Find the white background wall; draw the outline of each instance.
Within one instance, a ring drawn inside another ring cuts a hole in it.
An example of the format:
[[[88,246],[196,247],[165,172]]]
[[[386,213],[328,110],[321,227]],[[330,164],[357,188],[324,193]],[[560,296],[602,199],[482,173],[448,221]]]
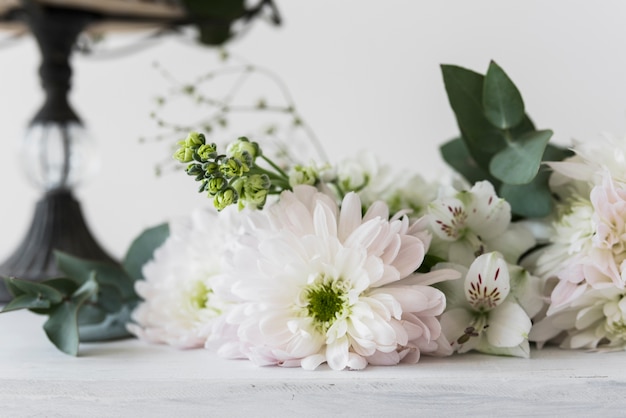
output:
[[[580,0],[534,0],[514,1],[486,0],[387,0],[298,1],[276,0],[285,21],[279,29],[258,21],[247,35],[229,46],[233,52],[278,73],[289,87],[301,111],[316,132],[334,161],[364,147],[377,151],[381,160],[395,164],[399,169],[415,170],[432,179],[446,170],[438,154],[438,145],[458,133],[440,77],[439,63],[452,63],[484,72],[491,58],[497,61],[520,87],[529,113],[539,128],[553,128],[556,140],[566,145],[573,138],[593,140],[606,130],[622,137],[626,124],[626,2],[619,0],[588,1]],[[162,144],[138,144],[137,137],[156,129],[149,117],[153,98],[167,90],[168,84],[151,66],[155,59],[183,80],[210,70],[213,56],[201,48],[170,39],[156,46],[125,58],[101,60],[76,55],[73,60],[75,71],[71,101],[99,142],[102,167],[97,178],[77,191],[90,225],[104,246],[116,256],[122,255],[133,237],[146,227],[189,212],[194,207],[210,203],[195,191],[194,181],[179,173],[156,179],[152,171],[155,163],[168,157],[169,149]],[[17,244],[28,226],[39,193],[24,179],[16,156],[20,137],[29,120],[40,105],[42,97],[36,75],[39,59],[32,39],[26,38],[12,47],[0,49],[0,179],[0,258],[6,257]]]

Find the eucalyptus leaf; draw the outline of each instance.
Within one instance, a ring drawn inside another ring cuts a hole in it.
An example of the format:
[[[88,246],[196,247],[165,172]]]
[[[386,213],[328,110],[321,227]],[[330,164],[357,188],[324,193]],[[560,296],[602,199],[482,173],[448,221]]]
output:
[[[143,280],[142,268],[147,262],[153,258],[154,251],[164,243],[169,236],[169,225],[166,223],[145,230],[132,243],[123,261],[123,266],[130,277],[134,280]]]
[[[490,173],[503,182],[512,185],[518,185],[530,183],[538,172],[545,149],[552,135],[552,130],[544,130],[526,133],[516,141],[509,142],[507,147],[495,155],[492,159],[489,166]]]
[[[488,179],[497,187],[500,182],[494,178],[476,162],[472,155],[469,154],[469,151],[465,143],[462,138],[456,138],[449,141],[440,147],[441,154],[444,160],[470,183],[474,183],[479,181]]]
[[[7,286],[10,291],[18,290],[18,292],[13,293],[14,298],[24,294],[28,295],[37,296],[48,300],[52,303],[58,303],[63,299],[64,295],[56,289],[41,282],[36,282],[14,278],[10,278],[6,280]]]
[[[82,283],[90,278],[92,273],[95,272],[99,283],[115,286],[119,289],[120,293],[124,299],[132,299],[136,297],[133,282],[124,269],[115,264],[98,261],[87,260],[61,252],[55,252],[56,261],[58,266],[66,275],[75,279]]]
[[[98,286],[94,274],[89,279],[84,282],[69,299],[57,305],[51,310],[49,318],[44,325],[44,329],[49,339],[58,349],[67,354],[75,356],[78,354],[79,339],[78,326],[78,311],[84,303],[96,296],[98,290]]]
[[[106,284],[100,283],[99,289],[98,304],[102,309],[104,311],[108,313],[112,313],[116,312],[120,310],[123,304],[123,298],[117,287]]]
[[[517,125],[510,129],[510,133],[513,138],[516,139],[529,132],[537,130],[536,129],[531,119],[526,114],[521,122]]]
[[[80,283],[72,279],[68,278],[54,278],[43,281],[42,283],[54,288],[66,296],[70,296],[72,294],[80,287]]]
[[[41,295],[23,294],[14,298],[0,311],[1,313],[13,311],[21,309],[46,309],[50,308],[50,300],[42,298]]]
[[[505,184],[501,185],[499,191],[499,195],[510,203],[512,212],[516,215],[528,218],[536,218],[548,216],[553,211],[554,201],[548,183],[550,172],[547,168],[543,168],[530,183],[521,185]]]
[[[525,115],[523,99],[518,89],[505,72],[492,60],[484,79],[482,102],[485,116],[492,125],[500,129],[509,129],[521,123]]]
[[[506,146],[502,133],[487,120],[484,114],[482,100],[484,76],[468,69],[452,65],[442,65],[441,68],[445,87],[450,105],[455,114],[457,122],[464,138],[467,142],[471,155],[477,150],[484,152],[496,152]]]

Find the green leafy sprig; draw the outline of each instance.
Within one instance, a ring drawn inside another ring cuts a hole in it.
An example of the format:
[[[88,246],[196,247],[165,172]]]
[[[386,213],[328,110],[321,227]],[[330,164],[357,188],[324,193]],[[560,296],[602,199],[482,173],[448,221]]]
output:
[[[525,111],[525,106],[520,92],[502,68],[492,61],[485,76],[455,65],[441,65],[442,73],[448,98],[461,132],[461,136],[442,145],[441,150],[443,159],[471,183],[488,179],[498,191],[499,195],[510,203],[513,213],[521,217],[544,217],[553,210],[553,198],[548,186],[549,170],[541,161],[559,161],[572,154],[570,151],[548,143],[553,134],[552,130],[537,130]]]
[[[5,278],[6,286],[14,298],[2,309],[1,313],[23,309],[27,309],[35,313],[49,316],[43,327],[50,341],[62,352],[74,356],[78,355],[79,342],[94,341],[122,338],[129,336],[126,326],[133,308],[138,304],[139,298],[134,289],[134,282],[143,278],[141,271],[142,266],[152,258],[155,249],[163,243],[169,234],[168,225],[161,225],[145,231],[133,241],[121,265],[86,260],[63,253],[56,253],[57,266],[67,276],[36,282],[15,278]]]

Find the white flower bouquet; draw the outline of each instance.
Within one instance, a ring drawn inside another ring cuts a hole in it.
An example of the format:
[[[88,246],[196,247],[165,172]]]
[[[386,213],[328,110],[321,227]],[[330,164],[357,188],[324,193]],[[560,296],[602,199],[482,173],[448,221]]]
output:
[[[60,254],[59,263],[69,277],[35,284],[12,278],[6,281],[15,298],[3,311],[26,308],[51,316],[45,328],[51,340],[63,351],[76,355],[82,330],[69,320],[80,316],[96,321],[124,309],[133,315],[126,328],[142,340],[185,348],[207,348],[226,358],[246,358],[259,365],[277,365],[315,369],[324,363],[336,370],[418,362],[421,355],[445,356],[473,350],[488,354],[529,357],[532,344],[559,343],[563,348],[622,349],[626,346],[626,244],[626,147],[622,141],[607,139],[605,143],[576,143],[570,151],[549,143],[552,131],[536,129],[526,113],[521,94],[502,69],[492,61],[485,76],[457,66],[441,66],[446,90],[462,135],[440,147],[443,157],[459,175],[449,182],[429,183],[418,174],[397,173],[365,151],[350,162],[275,163],[257,143],[241,137],[222,151],[196,131],[180,142],[174,156],[213,201],[215,209],[198,210],[185,219],[149,231],[132,245],[121,267],[114,269]],[[126,296],[119,302],[120,288]]]

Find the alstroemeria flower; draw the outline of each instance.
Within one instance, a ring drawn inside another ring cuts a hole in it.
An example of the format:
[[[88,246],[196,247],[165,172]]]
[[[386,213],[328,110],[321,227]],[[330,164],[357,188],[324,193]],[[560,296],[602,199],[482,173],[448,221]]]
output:
[[[389,218],[389,209],[381,202],[372,205],[363,216],[360,197],[354,193],[347,194],[339,208],[333,199],[309,186],[302,185],[294,188],[294,192],[283,192],[279,201],[262,211],[249,214],[247,235],[239,248],[231,253],[226,283],[233,283],[228,290],[241,301],[225,318],[227,323],[236,329],[236,335],[229,334],[218,353],[227,357],[245,357],[260,365],[300,366],[307,369],[314,369],[325,362],[333,369],[362,369],[368,364],[392,365],[402,361],[416,363],[422,353],[441,352],[438,340],[442,332],[437,317],[445,309],[445,296],[429,284],[459,276],[450,270],[424,274],[413,273],[421,263],[428,247],[429,234],[409,225],[407,217]]]
[[[535,305],[532,298],[523,295],[528,292],[533,295],[540,290],[536,283],[526,282],[516,284],[519,300],[511,294],[512,286],[509,267],[500,253],[492,252],[480,256],[472,263],[463,280],[449,281],[439,285],[448,299],[449,307],[441,317],[442,328],[445,336],[455,350],[461,353],[474,350],[484,353],[525,357],[529,356],[528,334],[531,328],[531,322],[528,314],[519,302],[523,299],[532,304],[533,315],[543,304]],[[530,279],[526,276],[523,280]]]
[[[469,266],[478,255],[491,251],[499,251],[512,263],[516,263],[519,256],[534,245],[534,239],[531,233],[524,228],[510,224],[511,218],[510,204],[497,196],[491,183],[484,181],[476,183],[470,190],[458,191],[452,196],[441,197],[433,201],[429,206],[429,217],[432,229],[438,239],[433,241],[433,253],[451,262]]]

